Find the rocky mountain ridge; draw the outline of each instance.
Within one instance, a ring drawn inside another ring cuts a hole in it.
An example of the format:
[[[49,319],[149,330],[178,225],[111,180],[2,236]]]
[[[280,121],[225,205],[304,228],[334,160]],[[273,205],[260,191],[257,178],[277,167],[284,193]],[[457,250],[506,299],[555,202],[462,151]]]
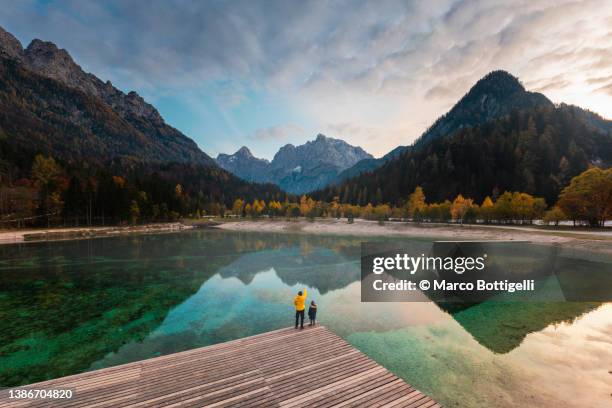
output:
[[[7,84],[13,82],[16,87],[24,87],[15,91],[21,93],[27,92],[26,82],[35,82],[40,86],[42,82],[31,74],[56,81],[68,88],[90,97],[89,105],[103,103],[107,108],[90,106],[93,111],[87,113],[82,110],[86,104],[79,102],[80,96],[72,92],[57,92],[67,98],[52,100],[53,95],[41,95],[41,89],[54,86],[46,83],[42,87],[32,86],[27,94],[23,94],[23,98],[34,98],[32,104],[45,104],[59,115],[58,120],[82,128],[83,134],[96,133],[105,128],[117,136],[97,134],[94,144],[101,143],[97,150],[106,152],[104,159],[111,159],[121,156],[129,156],[133,159],[139,159],[166,162],[190,162],[214,166],[215,162],[199,148],[195,142],[176,129],[166,124],[158,111],[135,92],[125,93],[113,86],[110,81],[104,82],[92,74],[86,72],[75,62],[67,51],[50,42],[35,39],[24,49],[19,41],[11,34],[0,27],[0,55],[4,68],[3,73],[12,77],[3,78]],[[42,119],[38,113],[38,119],[31,116],[31,112],[20,112],[22,122]],[[56,151],[75,150],[61,141],[59,134],[53,145],[65,145]],[[97,123],[96,117],[105,116],[105,124]],[[119,118],[111,118],[114,114]]]
[[[44,76],[60,81],[66,85],[84,92],[90,95],[100,98],[124,117],[130,115],[147,119],[159,125],[164,124],[162,117],[154,107],[143,100],[136,92],[132,91],[126,94],[114,87],[110,81],[104,82],[94,75],[86,72],[76,63],[65,49],[60,49],[52,42],[35,39],[24,49],[18,40],[0,27],[0,49],[7,56],[21,62],[30,70]]]
[[[243,147],[232,155],[220,154],[216,160],[221,167],[246,180],[260,182],[269,182],[279,185],[283,190],[293,193],[300,194],[324,187],[337,177],[339,173],[364,159],[372,159],[372,156],[359,147],[353,146],[342,140],[332,138],[319,134],[314,141],[309,141],[302,145],[296,146],[289,144],[282,146],[271,161],[254,157],[247,147]]]

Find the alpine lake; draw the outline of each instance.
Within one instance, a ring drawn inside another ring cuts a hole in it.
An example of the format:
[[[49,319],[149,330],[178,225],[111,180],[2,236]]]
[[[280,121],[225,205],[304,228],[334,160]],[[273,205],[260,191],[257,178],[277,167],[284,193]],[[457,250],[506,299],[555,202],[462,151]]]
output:
[[[397,375],[447,407],[612,407],[612,304],[601,301],[485,301],[467,304],[427,302],[361,303],[360,258],[362,237],[230,232],[208,229],[192,231],[51,242],[25,243],[0,246],[0,387],[12,387],[214,344],[293,325],[292,296],[307,286],[309,299],[318,302],[318,321]],[[568,268],[580,271],[585,280],[598,279],[602,272],[612,277],[612,259],[608,256],[557,247]],[[432,246],[432,239],[392,238],[419,247]],[[552,248],[541,245],[528,245],[535,255]]]

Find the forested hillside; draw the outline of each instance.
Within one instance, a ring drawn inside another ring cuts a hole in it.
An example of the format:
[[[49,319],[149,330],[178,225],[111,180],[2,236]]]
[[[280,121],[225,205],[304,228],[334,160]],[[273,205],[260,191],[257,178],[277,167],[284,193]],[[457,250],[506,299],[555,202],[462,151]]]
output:
[[[155,125],[149,121],[134,117],[130,122],[101,100],[53,79],[34,73],[15,60],[0,58],[0,130],[15,144],[37,149],[53,156],[73,160],[86,159],[100,164],[120,158],[126,161],[140,162],[163,161],[190,162],[213,165],[212,159],[202,152],[193,141],[166,125]]]
[[[554,107],[553,103],[541,93],[527,91],[517,78],[504,70],[497,70],[489,73],[474,84],[466,94],[446,113],[438,118],[419,138],[412,146],[398,146],[381,158],[361,161],[338,176],[336,182],[341,182],[363,173],[373,171],[410,149],[451,134],[462,128],[478,126],[495,119],[501,118],[516,110],[533,109],[543,107]]]
[[[562,187],[592,164],[607,167],[612,164],[612,135],[606,129],[609,123],[596,115],[573,106],[561,105],[514,111],[505,116],[475,127],[464,127],[450,135],[422,141],[396,159],[389,162],[379,169],[359,176],[313,194],[315,198],[327,201],[337,197],[343,202],[364,205],[368,203],[400,203],[418,186],[422,187],[428,197],[435,201],[451,199],[459,194],[469,196],[480,202],[488,195],[496,196],[504,191],[522,191],[544,197],[549,204],[555,202]]]
[[[134,93],[125,94],[90,74],[83,73],[64,50],[59,50],[52,44],[34,40],[25,52],[10,34],[3,32],[0,43],[0,224],[6,226],[69,223],[111,223],[146,220],[166,220],[188,215],[219,214],[238,197],[284,199],[285,195],[277,186],[248,183],[223,170],[190,139],[164,122],[155,109]],[[38,64],[42,58],[46,64]]]
[[[549,206],[556,202],[563,187],[591,166],[608,167],[612,164],[612,123],[591,112],[569,105],[554,106],[544,95],[527,91],[516,78],[504,71],[495,71],[480,79],[450,111],[438,119],[411,147],[399,146],[384,158],[374,159],[358,147],[322,135],[302,146],[284,145],[271,163],[253,158],[247,148],[229,156],[221,156],[218,161],[247,180],[270,181],[279,185],[250,183],[221,168],[189,138],[165,123],[155,108],[134,92],[126,93],[82,70],[65,51],[48,42],[34,40],[25,50],[13,35],[0,28],[0,224],[9,226],[50,224],[115,223],[175,219],[182,216],[219,215],[231,207],[236,214],[250,213],[234,203],[250,203],[253,213],[292,214],[295,207],[305,215],[326,212],[322,203],[403,208],[409,196],[419,187],[430,203],[441,203],[463,196],[480,203],[488,196],[494,203],[505,192],[519,192],[536,197],[543,197]],[[319,188],[339,176],[343,180],[310,195],[321,209],[313,212],[281,190],[299,193]],[[583,216],[590,221],[600,218]]]
[[[196,217],[209,214],[222,215],[237,196],[250,199],[285,200],[286,196],[277,186],[248,183],[217,167],[198,164],[174,163],[156,163],[132,165],[117,163],[104,166],[84,161],[67,161],[37,154],[35,150],[16,148],[5,135],[0,140],[0,226],[13,227],[32,225],[97,225],[130,222],[174,220],[186,216]]]

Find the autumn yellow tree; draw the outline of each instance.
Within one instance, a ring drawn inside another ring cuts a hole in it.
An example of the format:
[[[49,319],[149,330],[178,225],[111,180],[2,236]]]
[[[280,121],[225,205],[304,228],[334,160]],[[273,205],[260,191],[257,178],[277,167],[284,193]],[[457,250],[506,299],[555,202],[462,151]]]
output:
[[[302,216],[306,216],[314,209],[315,205],[315,201],[311,198],[305,195],[302,195],[300,199],[299,209]]]
[[[251,212],[252,216],[257,217],[261,215],[264,211],[266,207],[265,202],[262,200],[255,199],[252,204],[251,207]]]
[[[369,203],[362,209],[361,214],[361,216],[366,219],[373,219],[374,217],[374,208],[371,203]]]
[[[340,200],[338,196],[334,196],[334,197],[330,206],[331,215],[336,218],[340,218],[342,213],[341,209]]]
[[[281,215],[282,211],[282,205],[279,201],[272,200],[268,203],[268,207],[269,215],[272,217],[276,216]]]
[[[468,198],[464,198],[460,193],[455,199],[452,204],[451,208],[451,212],[452,218],[456,221],[460,222],[462,224],[466,214],[473,204],[473,200]]]
[[[512,195],[511,204],[513,219],[522,221],[520,222],[524,224],[526,220],[533,219],[534,197],[526,193],[514,192]]]
[[[492,200],[488,195],[483,201],[480,207],[480,214],[483,220],[486,224],[490,223],[493,218],[494,214],[494,204]]]
[[[410,194],[407,204],[407,210],[409,218],[415,218],[415,215],[418,215],[422,213],[426,206],[425,201],[425,196],[423,190],[420,186],[417,186],[414,191],[414,192]]]
[[[558,227],[560,221],[567,219],[567,217],[561,208],[557,206],[555,206],[549,210],[544,214],[543,221],[546,225],[553,224]]]
[[[379,221],[386,220],[390,217],[391,213],[391,208],[389,205],[385,204],[379,204],[374,208],[374,212],[375,216]]]
[[[575,221],[580,220],[588,222],[592,226],[604,227],[605,221],[612,218],[612,168],[606,170],[596,167],[592,167],[572,179],[569,185],[562,190],[557,204],[562,211],[571,219]]]
[[[244,200],[243,200],[239,198],[235,200],[232,206],[232,213],[238,216],[242,216],[242,212],[244,207]]]

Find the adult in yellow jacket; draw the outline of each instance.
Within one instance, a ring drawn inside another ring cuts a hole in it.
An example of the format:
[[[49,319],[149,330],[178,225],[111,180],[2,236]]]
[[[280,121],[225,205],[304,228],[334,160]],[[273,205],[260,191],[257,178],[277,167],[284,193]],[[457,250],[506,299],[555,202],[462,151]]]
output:
[[[300,290],[296,296],[295,295],[294,302],[296,312],[295,321],[295,328],[298,329],[298,322],[300,319],[300,329],[303,329],[305,305],[307,296],[307,290],[305,287],[303,292]]]

